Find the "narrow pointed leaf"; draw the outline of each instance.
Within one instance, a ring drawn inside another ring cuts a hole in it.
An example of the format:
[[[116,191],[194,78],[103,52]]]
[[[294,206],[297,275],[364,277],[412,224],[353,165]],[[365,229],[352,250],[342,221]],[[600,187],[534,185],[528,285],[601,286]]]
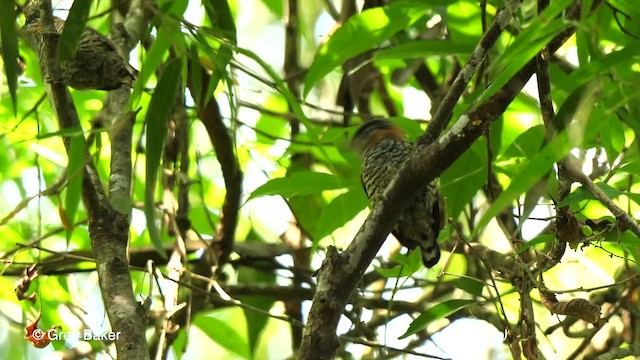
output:
[[[473,51],[475,44],[466,42],[457,42],[450,40],[420,40],[418,41],[413,41],[393,47],[388,49],[382,50],[375,55],[375,60],[399,59],[426,58],[430,56],[456,56],[467,55]]]
[[[319,238],[329,235],[337,229],[343,226],[349,221],[353,219],[361,211],[367,207],[368,201],[364,192],[360,189],[353,189],[337,196],[324,207],[318,219],[316,227],[315,235]]]
[[[65,203],[65,210],[68,221],[71,226],[71,230],[67,231],[67,244],[68,244],[71,236],[75,219],[76,213],[80,203],[82,195],[82,185],[85,161],[85,140],[80,130],[80,134],[70,137],[70,147],[68,157],[67,175],[68,183],[66,190]]]
[[[17,102],[16,93],[17,89],[18,67],[18,42],[16,30],[16,13],[14,1],[0,1],[0,36],[3,64],[5,70],[14,112],[14,115],[17,110],[16,106]]]
[[[90,11],[91,0],[74,0],[67,18],[58,44],[57,59],[60,62],[70,59],[74,56],[78,49],[81,37],[86,27]]]
[[[286,198],[297,196],[316,194],[322,191],[339,189],[354,185],[341,178],[330,174],[305,171],[292,173],[290,176],[270,180],[252,192],[248,200],[262,196],[273,195],[279,195]]]
[[[456,299],[452,299],[443,302],[425,311],[412,322],[407,330],[399,339],[403,339],[418,332],[428,326],[432,322],[436,320],[441,319],[452,314],[460,309],[477,302],[474,300]]]
[[[164,257],[166,256],[162,244],[159,232],[155,225],[155,190],[157,177],[164,143],[167,132],[167,121],[173,107],[180,88],[180,77],[182,69],[182,62],[178,58],[168,63],[160,79],[150,102],[146,118],[147,130],[146,165],[145,173],[146,181],[144,211],[147,222],[147,226],[151,240],[159,254]]]

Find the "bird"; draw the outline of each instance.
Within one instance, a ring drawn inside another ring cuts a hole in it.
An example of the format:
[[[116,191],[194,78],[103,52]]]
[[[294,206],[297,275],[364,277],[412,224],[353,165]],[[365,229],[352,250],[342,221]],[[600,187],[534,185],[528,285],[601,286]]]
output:
[[[91,27],[87,26],[81,36],[77,51],[73,57],[60,63],[60,80],[67,85],[77,90],[115,90],[124,85],[131,87],[138,73],[125,59],[120,53],[114,42]],[[38,1],[31,1],[24,9],[26,21],[20,33],[35,51],[40,62],[44,61],[45,57],[44,39],[46,35],[44,23],[40,17]],[[54,16],[54,23],[56,30],[55,36],[59,36],[63,29],[65,24],[64,20]]]
[[[379,200],[389,184],[413,151],[414,145],[406,140],[406,133],[398,126],[387,120],[381,119],[373,119],[360,126],[353,136],[351,143],[352,147],[361,157],[361,181],[372,206]],[[442,198],[438,189],[435,179],[418,192],[391,232],[401,244],[411,251],[417,247],[421,250],[421,258],[425,267],[430,268],[437,264],[441,254],[437,239],[443,224]]]

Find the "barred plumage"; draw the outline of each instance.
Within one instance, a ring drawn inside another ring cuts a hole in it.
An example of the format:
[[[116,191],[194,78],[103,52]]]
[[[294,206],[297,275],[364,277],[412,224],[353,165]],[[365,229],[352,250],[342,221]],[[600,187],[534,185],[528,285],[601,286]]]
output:
[[[61,80],[67,85],[79,90],[89,90],[93,89],[104,90],[113,90],[125,85],[131,87],[137,75],[137,71],[125,60],[111,40],[91,27],[86,27],[82,34],[77,52],[74,57],[61,63],[60,68]],[[40,62],[45,58],[44,49],[44,36],[46,36],[43,23],[39,16],[37,1],[32,1],[25,8],[26,23],[21,30],[22,34],[36,52]],[[65,23],[62,19],[55,17],[54,22],[58,34],[62,32]]]
[[[373,206],[413,150],[413,145],[405,140],[405,134],[400,128],[385,120],[373,120],[362,125],[354,135],[352,144],[362,157],[361,179],[366,192]],[[392,232],[401,244],[409,249],[413,249],[417,246],[421,248],[422,261],[427,268],[433,267],[440,259],[440,251],[437,240],[442,223],[442,219],[440,206],[441,200],[435,182],[425,185],[424,190],[419,192],[415,200],[402,215]]]

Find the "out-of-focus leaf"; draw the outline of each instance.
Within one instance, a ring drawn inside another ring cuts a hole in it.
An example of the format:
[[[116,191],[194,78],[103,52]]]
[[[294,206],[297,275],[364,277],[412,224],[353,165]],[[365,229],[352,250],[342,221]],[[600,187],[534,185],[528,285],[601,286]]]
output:
[[[69,14],[65,22],[65,25],[59,40],[57,52],[57,59],[58,63],[72,58],[76,54],[82,34],[86,27],[90,11],[91,0],[74,0],[71,7]]]
[[[475,43],[470,43],[458,42],[450,40],[422,40],[405,43],[388,49],[382,50],[374,56],[375,60],[398,59],[426,58],[430,56],[453,56],[466,55],[472,52],[475,46]]]
[[[67,220],[71,226],[71,229],[67,231],[67,243],[69,243],[73,230],[73,226],[75,219],[76,213],[80,203],[82,195],[82,185],[84,172],[85,158],[85,140],[80,130],[80,135],[70,136],[70,147],[68,155],[67,177],[68,183],[66,190],[65,203],[65,209]]]
[[[391,117],[387,119],[402,128],[405,132],[409,141],[413,142],[420,136],[424,133],[424,131],[418,122],[413,119],[411,119],[404,117]],[[353,132],[352,137],[357,129],[357,127]]]
[[[607,123],[601,127],[601,134],[600,138],[607,154],[607,159],[610,164],[616,159],[617,155],[623,151],[625,144],[625,134],[623,125],[620,120],[613,116],[609,116],[600,120]]]
[[[286,198],[298,196],[316,194],[322,191],[339,189],[348,187],[354,185],[341,178],[330,174],[305,171],[301,171],[293,173],[287,177],[272,179],[267,182],[253,191],[248,200],[262,196],[271,195],[279,195]]]
[[[575,117],[579,117],[581,109],[587,112],[593,111],[593,104],[596,102],[600,86],[598,81],[593,81],[576,88],[564,101],[553,119],[552,123],[557,131],[561,131],[569,124],[573,121]]]
[[[314,85],[339,65],[343,64],[346,60],[373,48],[383,41],[388,39],[399,31],[406,28],[424,15],[425,11],[430,5],[424,1],[399,0],[388,6],[371,8],[348,19],[331,37],[319,51],[309,70],[305,79],[304,96],[306,97]]]
[[[289,132],[288,122],[280,117],[272,115],[266,112],[262,112],[260,117],[255,127],[256,131],[256,140],[261,143],[273,145],[276,141],[276,138],[281,138],[286,139]],[[264,108],[270,110],[278,112],[288,112],[288,106],[285,100],[280,96],[275,94],[265,99]]]
[[[494,74],[498,74],[489,86],[478,99],[476,103],[483,103],[499,89],[501,88],[545,46],[552,39],[561,32],[571,26],[571,24],[562,19],[557,18],[558,15],[573,3],[573,0],[559,0],[553,2],[525,29],[520,33],[511,45],[492,64],[489,71]]]
[[[236,44],[236,26],[227,0],[207,0],[202,2],[210,21],[214,26],[222,31],[222,36],[230,40],[232,44]]]
[[[4,66],[13,107],[14,115],[17,110],[16,106],[17,102],[16,93],[17,89],[18,67],[18,42],[16,30],[16,16],[17,18],[14,1],[0,1],[0,37],[3,62]]]
[[[284,2],[280,0],[261,0],[264,5],[279,19],[283,19],[282,18],[284,14],[283,4]]]
[[[623,65],[629,63],[633,63],[637,62],[638,49],[635,45],[628,47],[624,47],[617,51],[612,52],[596,60],[591,59],[591,61],[586,64],[582,65],[565,80],[557,84],[561,89],[568,93],[572,93],[577,88],[592,80],[596,76],[607,72],[607,70],[615,66]]]
[[[317,222],[315,234],[318,238],[323,238],[353,219],[359,212],[365,209],[368,203],[368,199],[362,190],[352,188],[348,191],[336,197],[324,207]]]
[[[232,47],[237,44],[237,32],[235,22],[227,0],[208,0],[203,2],[207,15],[211,23],[219,33],[220,37],[225,38],[229,43],[221,43],[214,60],[214,64],[215,68],[211,78],[207,92],[203,100],[207,101],[212,94],[221,79],[228,76],[226,68],[233,56]]]
[[[419,249],[415,249],[407,254],[398,254],[392,259],[400,263],[400,265],[397,265],[390,268],[382,268],[374,265],[375,270],[380,274],[388,278],[397,278],[410,276],[420,270],[422,266],[420,251]]]
[[[188,6],[188,1],[159,0],[158,3],[161,12],[174,18],[181,18],[186,10]]]
[[[458,299],[451,299],[438,304],[423,312],[412,322],[406,332],[398,338],[403,339],[418,332],[428,326],[432,322],[450,315],[456,311],[469,305],[478,302],[474,300]]]
[[[145,199],[144,210],[150,237],[159,254],[163,257],[167,257],[162,245],[158,230],[155,224],[155,191],[157,175],[159,167],[164,143],[167,131],[167,122],[181,85],[180,77],[182,68],[182,60],[176,59],[168,63],[160,79],[150,102],[146,118],[147,130],[146,165],[145,174],[146,178]]]
[[[239,326],[240,322],[244,322],[242,310],[238,308],[228,308],[215,311],[207,315],[196,317],[195,325],[212,340],[229,351],[241,356],[246,359],[251,359],[251,351],[247,339],[246,332],[242,333],[238,332],[244,327]]]
[[[541,147],[544,140],[544,134],[545,132],[543,124],[538,126],[534,126],[524,132],[519,136],[516,139],[506,150],[504,155],[508,157],[520,157],[529,158],[535,156]]]
[[[551,242],[555,239],[555,236],[550,234],[542,234],[529,241],[525,243],[518,249],[518,253],[521,253],[530,248],[536,245],[544,243]]]
[[[201,104],[202,94],[203,68],[200,62],[198,47],[196,44],[192,44],[190,52],[190,64],[189,73],[191,77],[191,83],[194,85],[190,88],[191,94],[196,104]]]
[[[446,18],[447,33],[451,35],[449,36],[456,41],[473,42],[477,43],[482,35],[481,8],[476,4],[466,1],[457,1],[447,6],[445,14]]]
[[[444,172],[440,178],[442,194],[447,198],[447,204],[448,216],[456,217],[463,208],[486,182],[486,151],[481,150],[486,147],[486,141],[482,139],[474,144],[470,150],[465,152],[453,165]]]
[[[251,309],[243,309],[247,324],[248,339],[252,353],[255,359],[255,352],[258,345],[261,332],[266,328],[269,318]],[[238,282],[242,284],[259,284],[262,286],[272,286],[276,285],[276,275],[248,267],[242,267],[238,269]],[[262,310],[268,313],[275,302],[273,298],[266,296],[244,296],[239,299],[243,303]],[[258,244],[254,242],[246,245]]]
[[[154,40],[148,52],[144,62],[139,72],[130,100],[131,103],[139,99],[145,86],[151,77],[156,71],[164,59],[172,42],[172,37],[170,34],[172,30],[163,26],[158,31],[158,35]]]
[[[470,294],[476,296],[481,296],[485,285],[485,283],[479,280],[467,277],[461,277],[451,281],[455,287],[461,289]]]
[[[537,155],[528,162],[516,176],[512,178],[509,186],[495,201],[479,221],[475,231],[477,231],[481,229],[495,216],[519,196],[528,190],[543,176],[547,174],[554,164],[568,154],[573,146],[569,140],[567,133],[571,129],[566,129],[549,142]]]
[[[35,138],[39,140],[46,139],[54,137],[72,137],[84,135],[82,129],[78,128],[70,128],[68,129],[63,129],[51,132],[38,134]]]
[[[618,171],[620,171],[629,174],[639,174],[640,172],[640,160],[633,160],[621,166]]]
[[[580,187],[575,189],[572,193],[560,202],[556,207],[561,207],[571,205],[586,200],[596,200],[596,198],[588,191],[583,188],[585,187]],[[600,188],[611,200],[621,195],[624,195],[628,197],[637,204],[640,204],[640,194],[618,190],[606,183],[597,183],[596,186]]]

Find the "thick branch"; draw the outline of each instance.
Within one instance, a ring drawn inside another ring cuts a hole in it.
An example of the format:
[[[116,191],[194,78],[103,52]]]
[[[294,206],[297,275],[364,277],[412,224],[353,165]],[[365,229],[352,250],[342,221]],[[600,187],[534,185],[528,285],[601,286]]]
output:
[[[99,115],[103,121],[102,125],[108,128],[111,142],[111,154],[109,192],[110,203],[116,211],[122,214],[130,214],[131,207],[132,162],[131,158],[133,125],[135,120],[135,113],[128,111],[127,106],[131,93],[129,87],[123,86],[107,94],[104,108]],[[119,22],[112,27],[111,38],[118,46],[122,55],[127,59],[129,53],[134,45],[140,41],[140,37],[147,23],[144,18],[143,3],[139,0],[131,2],[131,8],[128,12],[125,21],[125,25]],[[119,13],[114,11],[114,17]]]
[[[89,217],[89,227],[103,299],[113,331],[121,334],[116,341],[116,347],[119,359],[148,359],[144,334],[144,329],[136,311],[137,304],[135,300],[127,262],[127,247],[129,223],[127,215],[121,215],[114,211],[104,193],[100,179],[85,145],[84,150],[88,165],[85,167],[82,192],[83,201]],[[45,59],[39,59],[42,70],[52,81],[45,81],[46,90],[57,117],[61,129],[81,128],[78,115],[69,92],[64,84],[56,80],[60,78],[56,62],[56,37],[44,35]],[[50,0],[41,1],[41,13],[45,26],[45,33],[55,34]],[[68,137],[64,142],[68,152],[70,143]]]
[[[226,188],[226,193],[221,216],[216,235],[216,245],[219,249],[218,260],[222,263],[226,262],[233,248],[235,234],[242,191],[242,181],[243,175],[236,157],[234,141],[229,130],[225,125],[216,99],[212,97],[206,104],[200,104],[197,109],[198,116],[204,124],[215,151],[222,170]],[[202,77],[202,94],[206,89],[211,77],[203,72]],[[190,79],[187,84],[193,94],[197,91]],[[192,79],[193,73],[187,78]]]

